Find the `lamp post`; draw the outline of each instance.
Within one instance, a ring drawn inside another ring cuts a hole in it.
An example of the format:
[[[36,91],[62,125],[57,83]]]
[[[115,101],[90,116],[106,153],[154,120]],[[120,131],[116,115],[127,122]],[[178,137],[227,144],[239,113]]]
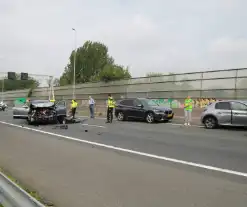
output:
[[[4,75],[3,78],[1,82],[2,82],[1,87],[1,100],[3,103],[4,89]],[[0,56],[0,60],[4,59],[4,57],[2,56]]]
[[[1,99],[3,103],[4,90],[4,78],[3,76],[2,83],[2,90]]]
[[[77,33],[75,28],[72,28],[72,29],[74,32],[74,47],[75,47],[74,51],[74,55],[73,62],[74,62],[73,67],[74,65],[73,70],[73,99],[75,99],[75,83],[76,79],[75,81],[75,75],[76,61],[76,57],[77,47],[76,40],[77,34],[75,33]]]

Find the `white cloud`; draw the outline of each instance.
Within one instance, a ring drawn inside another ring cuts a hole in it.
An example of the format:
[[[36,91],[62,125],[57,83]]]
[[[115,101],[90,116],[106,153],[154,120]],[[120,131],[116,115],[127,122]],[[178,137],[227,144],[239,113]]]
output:
[[[246,67],[247,63],[246,61],[247,53],[247,38],[237,38],[223,37],[216,40],[210,45],[209,50],[209,60],[212,64],[214,67],[231,68],[242,68]]]
[[[246,48],[247,30],[244,23],[247,16],[245,9],[247,5],[246,0],[210,0],[206,1],[200,0],[176,0],[172,1],[164,0],[143,1],[139,0],[107,0],[103,1],[97,0],[45,0],[41,1],[25,0],[0,0],[0,25],[1,29],[0,48],[0,55],[5,57],[0,62],[0,71],[14,70],[18,72],[23,71],[34,73],[40,73],[52,75],[60,75],[68,60],[69,55],[73,47],[73,34],[71,28],[76,27],[78,36],[78,45],[82,45],[85,40],[94,40],[101,41],[109,47],[110,54],[115,58],[117,63],[131,66],[131,71],[134,76],[143,76],[147,71],[170,72],[188,72],[198,70],[202,68],[218,68],[246,67]]]
[[[214,42],[212,44],[210,48],[210,51],[213,53],[237,53],[241,54],[242,53],[246,53],[247,51],[247,38],[237,38],[223,37],[219,39],[218,39]]]

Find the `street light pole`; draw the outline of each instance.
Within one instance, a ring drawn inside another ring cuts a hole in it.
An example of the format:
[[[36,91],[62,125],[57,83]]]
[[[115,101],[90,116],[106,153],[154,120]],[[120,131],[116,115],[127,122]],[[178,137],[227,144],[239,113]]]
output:
[[[76,30],[77,29],[72,28],[72,29],[74,32],[74,48],[75,46],[74,53],[74,59],[73,57],[74,61],[73,67],[74,65],[73,70],[73,99],[75,99],[75,84],[76,80],[75,79],[75,75],[76,61],[77,46],[76,39],[77,35],[75,34],[77,33]]]
[[[1,89],[1,100],[3,103],[4,99],[3,101],[4,97],[3,99],[4,93],[4,75],[3,78],[1,82],[2,82]],[[4,57],[2,56],[0,56],[0,60],[4,59]]]
[[[1,98],[3,103],[4,90],[4,78],[3,76],[2,83],[2,97]]]

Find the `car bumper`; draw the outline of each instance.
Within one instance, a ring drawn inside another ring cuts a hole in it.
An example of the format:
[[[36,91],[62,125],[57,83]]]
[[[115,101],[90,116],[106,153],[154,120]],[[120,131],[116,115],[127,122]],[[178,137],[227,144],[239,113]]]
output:
[[[154,119],[155,117],[155,121],[167,121],[173,119],[174,115],[174,113],[169,113],[171,114],[155,114]]]

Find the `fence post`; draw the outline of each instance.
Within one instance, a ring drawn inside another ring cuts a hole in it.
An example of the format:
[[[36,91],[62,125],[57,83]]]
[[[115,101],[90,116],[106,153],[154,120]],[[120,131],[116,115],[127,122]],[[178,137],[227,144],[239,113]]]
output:
[[[149,87],[151,83],[151,77],[148,78],[148,84],[149,82],[148,86],[149,85],[147,90],[146,93],[146,98],[150,98],[149,95],[150,91],[150,87]],[[155,98],[156,98],[156,97],[155,96]]]
[[[234,94],[234,98],[237,99],[237,87],[238,73],[238,69],[236,69],[235,79],[235,83]]]
[[[176,81],[176,75],[174,74],[172,74],[173,80],[174,88],[177,88],[175,87]],[[172,94],[171,96],[173,97],[169,97],[173,100],[177,97],[174,96],[175,91],[172,91],[171,95]],[[174,101],[170,102],[170,108],[172,108],[172,102]]]
[[[201,73],[200,87],[200,99],[202,96],[202,88],[203,76],[204,72]]]

